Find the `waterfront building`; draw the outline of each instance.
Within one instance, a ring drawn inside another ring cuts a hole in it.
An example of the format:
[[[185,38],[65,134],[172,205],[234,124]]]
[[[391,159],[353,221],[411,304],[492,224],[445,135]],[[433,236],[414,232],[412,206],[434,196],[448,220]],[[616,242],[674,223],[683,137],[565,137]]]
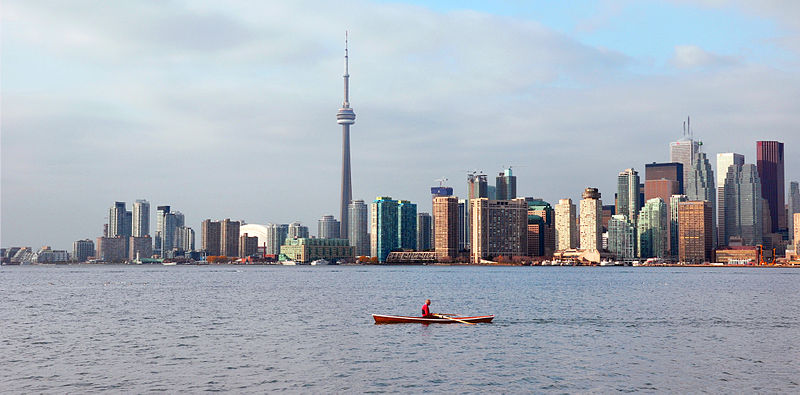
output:
[[[434,198],[433,202],[434,246],[434,250],[438,259],[445,258],[454,258],[458,257],[459,245],[459,211],[460,207],[458,198],[453,196],[442,196]]]
[[[735,164],[728,167],[723,189],[724,212],[720,219],[720,245],[729,246],[732,236],[741,240],[742,245],[751,246],[762,244],[763,238],[763,226],[762,222],[763,208],[763,199],[760,195],[762,189],[756,166],[751,164]]]
[[[178,248],[184,251],[190,252],[195,250],[195,231],[190,227],[183,226],[178,230],[181,235],[181,244]]]
[[[231,257],[238,256],[239,249],[240,225],[240,221],[231,221],[229,218],[224,220],[220,221],[220,255],[222,256]]]
[[[578,234],[576,226],[576,207],[568,197],[567,199],[560,199],[554,209],[556,248],[558,250],[564,250],[577,248],[578,244]]]
[[[134,202],[132,210],[132,236],[137,237],[149,236],[150,203],[147,200],[139,199]]]
[[[371,240],[371,256],[376,257],[379,262],[385,262],[386,258],[390,252],[399,248],[398,223],[398,202],[390,197],[377,197],[371,206],[371,230],[370,234]]]
[[[405,250],[416,250],[417,246],[417,205],[407,200],[399,200],[397,208],[398,214],[398,228],[397,232],[398,238],[398,248]]]
[[[355,256],[354,247],[350,245],[348,239],[330,239],[308,238],[287,238],[284,245],[280,246],[280,254],[287,259],[303,263],[311,262],[315,260],[324,259],[333,262],[340,260],[350,260]]]
[[[221,256],[221,251],[220,241],[221,239],[221,225],[219,221],[212,221],[207,219],[201,223],[201,247],[207,256]]]
[[[239,235],[239,248],[237,256],[240,257],[247,257],[258,253],[258,236],[251,236],[246,233]]]
[[[554,210],[550,204],[541,199],[535,198],[525,198],[528,206],[527,217],[528,215],[528,222],[527,226],[528,232],[528,241],[527,256],[552,256],[555,249],[555,229]]]
[[[599,251],[602,246],[602,204],[601,195],[597,188],[585,188],[585,190],[582,195],[582,199],[580,203],[580,250]]]
[[[423,212],[417,213],[417,244],[416,251],[431,251],[432,231],[432,217],[429,213]]]
[[[678,210],[678,203],[688,201],[687,195],[673,195],[670,197],[669,208],[669,227],[670,257],[677,258],[679,254],[679,244],[678,237],[679,233]]]
[[[73,252],[72,257],[75,262],[86,262],[89,257],[95,256],[95,250],[93,241],[89,239],[84,239],[73,242]]]
[[[278,256],[281,251],[281,247],[288,236],[289,224],[273,224],[271,223],[266,226],[266,243],[265,254]]]
[[[787,213],[788,217],[787,221],[789,225],[788,227],[789,231],[789,238],[796,243],[800,242],[797,238],[793,238],[793,231],[795,222],[794,219],[794,214],[800,213],[800,188],[798,182],[794,181],[790,183],[790,187],[788,209]],[[800,254],[800,251],[797,252]]]
[[[342,174],[340,204],[340,235],[349,235],[349,221],[348,211],[349,205],[352,200],[351,168],[350,165],[350,126],[355,123],[356,116],[353,110],[350,106],[349,89],[349,63],[347,41],[346,36],[345,45],[344,68],[344,98],[342,106],[337,113],[337,124],[342,125]]]
[[[303,226],[301,223],[296,221],[288,225],[288,229],[287,238],[310,238],[309,230],[307,226]]]
[[[496,178],[496,200],[510,200],[516,198],[516,188],[517,184],[516,176],[512,175],[512,169],[509,167],[499,174]]]
[[[122,236],[115,237],[97,237],[97,258],[108,263],[121,263],[126,261],[128,255],[127,246],[128,239]]]
[[[635,243],[636,231],[635,224],[625,215],[617,214],[612,216],[609,222],[608,239],[608,250],[615,255],[617,259],[626,260],[630,260],[636,257],[636,247]]]
[[[139,237],[131,236],[128,243],[129,247],[127,256],[129,260],[133,261],[134,260],[144,258],[151,258],[153,254],[153,242],[150,235]]]
[[[340,238],[340,222],[333,217],[333,215],[325,215],[320,219],[318,221],[318,238]]]
[[[125,225],[126,221],[126,202],[115,202],[113,206],[109,209],[109,220],[108,237],[115,237],[120,236],[125,237],[130,236],[130,228],[126,229]]]
[[[471,229],[471,263],[479,263],[484,259],[495,259],[500,256],[510,259],[515,256],[524,256],[527,252],[527,203],[525,199],[521,198],[509,200],[491,200],[487,198],[478,198],[470,201]]]
[[[676,182],[678,185],[678,191],[674,194],[684,194],[684,165],[678,162],[658,163],[653,162],[645,165],[645,199],[648,200],[647,195],[647,181],[654,180],[670,180]]]
[[[761,195],[766,201],[770,214],[771,228],[769,233],[779,233],[786,229],[787,225],[786,212],[784,208],[785,204],[784,173],[784,144],[777,141],[757,141],[756,146],[757,166],[759,177],[761,181]]]
[[[678,221],[679,225],[678,229],[679,261],[689,263],[700,263],[712,261],[713,243],[713,228],[712,216],[713,211],[711,202],[707,201],[687,201],[678,203]]]
[[[664,258],[668,256],[670,251],[669,242],[669,228],[667,204],[660,196],[646,201],[640,212],[637,224],[638,242],[638,256],[642,258]]]
[[[758,247],[752,246],[727,246],[729,247],[720,248],[715,251],[715,261],[720,263],[731,264],[756,264],[758,261]]]
[[[350,245],[354,247],[356,256],[366,256],[370,255],[370,242],[368,232],[369,223],[368,220],[368,211],[367,206],[363,200],[353,200],[349,206],[349,234],[348,238]]]
[[[636,222],[636,217],[640,208],[640,202],[639,193],[640,185],[638,173],[632,167],[619,173],[618,177],[616,211],[617,215],[624,215],[634,223]]]
[[[45,263],[65,263],[70,259],[66,250],[54,250],[49,246],[44,246],[31,256],[31,262],[40,264]]]

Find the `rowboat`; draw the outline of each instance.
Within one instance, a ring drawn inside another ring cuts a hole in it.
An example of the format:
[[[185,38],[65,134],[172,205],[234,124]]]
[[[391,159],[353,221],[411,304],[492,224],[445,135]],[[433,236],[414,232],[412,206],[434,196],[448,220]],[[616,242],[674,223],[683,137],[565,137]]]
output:
[[[426,324],[437,323],[458,323],[459,321],[471,323],[490,323],[494,317],[494,315],[483,316],[465,317],[454,316],[450,319],[446,318],[439,318],[433,317],[429,318],[425,317],[396,316],[390,315],[384,315],[372,314],[376,324],[414,323],[421,323]]]

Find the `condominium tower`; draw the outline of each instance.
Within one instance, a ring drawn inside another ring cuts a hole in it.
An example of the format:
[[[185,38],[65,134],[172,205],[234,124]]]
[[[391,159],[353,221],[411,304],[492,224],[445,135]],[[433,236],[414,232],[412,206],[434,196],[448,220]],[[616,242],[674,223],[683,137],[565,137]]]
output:
[[[437,196],[433,200],[434,248],[437,258],[456,258],[459,248],[459,201],[457,197],[451,196]]]
[[[150,204],[147,200],[139,199],[134,202],[132,210],[132,236],[137,237],[143,237],[149,235]]]
[[[363,200],[352,200],[348,208],[349,222],[349,245],[354,247],[354,253],[358,256],[366,256],[370,255],[370,242],[368,234],[368,213],[367,206]]]
[[[398,248],[398,243],[399,239],[398,234],[398,202],[390,197],[379,197],[371,204],[372,219],[370,236],[371,240],[371,256],[376,257],[379,262],[385,262],[390,252]]]
[[[633,222],[636,223],[636,217],[640,208],[639,203],[639,178],[638,173],[632,167],[619,173],[618,177],[616,211],[616,215],[624,215]]]
[[[471,263],[479,263],[483,259],[495,259],[500,256],[511,258],[515,256],[524,256],[527,252],[527,202],[521,198],[509,200],[490,200],[486,198],[477,198],[470,201],[472,243],[470,257]]]
[[[582,195],[582,199],[580,203],[580,250],[599,251],[602,247],[602,206],[601,195],[597,188],[585,188],[585,190]]]
[[[572,203],[572,199],[560,199],[554,209],[556,248],[558,250],[563,250],[577,248],[578,242],[578,235],[576,227],[576,206]]]

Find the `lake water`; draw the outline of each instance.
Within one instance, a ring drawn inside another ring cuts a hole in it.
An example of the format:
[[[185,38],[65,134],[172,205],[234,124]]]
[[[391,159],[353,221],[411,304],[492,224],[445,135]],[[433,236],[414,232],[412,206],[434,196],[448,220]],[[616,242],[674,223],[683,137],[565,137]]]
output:
[[[391,267],[97,266],[14,266],[0,268],[0,391],[26,393],[226,391],[249,394],[277,390],[308,393],[347,392],[629,392],[800,392],[800,270],[737,268],[507,267]],[[375,325],[370,313],[417,315],[425,298],[432,299],[432,311],[470,315],[497,314],[494,323],[474,325]]]

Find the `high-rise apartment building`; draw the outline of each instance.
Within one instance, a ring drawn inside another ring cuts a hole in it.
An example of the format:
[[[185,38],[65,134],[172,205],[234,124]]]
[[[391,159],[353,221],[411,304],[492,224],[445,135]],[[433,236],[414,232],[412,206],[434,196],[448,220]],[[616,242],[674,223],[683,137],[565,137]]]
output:
[[[220,255],[230,257],[238,256],[239,251],[240,223],[239,221],[231,221],[229,218],[224,220],[220,221]],[[257,246],[257,239],[256,244]]]
[[[181,244],[178,248],[184,251],[190,252],[195,250],[195,231],[190,227],[183,226],[179,230],[180,234],[182,235],[181,240]]]
[[[639,185],[640,185],[638,173],[632,167],[619,173],[618,177],[616,211],[617,215],[624,215],[634,223],[636,222],[636,217],[640,208],[639,195]]]
[[[370,256],[370,241],[368,235],[368,211],[367,206],[363,200],[353,200],[350,204],[348,209],[349,217],[349,245],[353,246],[355,255],[360,256]]]
[[[332,238],[340,238],[340,222],[333,217],[333,215],[325,215],[320,219],[318,221],[318,237],[321,238],[331,239]]]
[[[728,167],[723,189],[724,198],[722,200],[724,207],[723,215],[719,218],[720,224],[719,244],[728,246],[732,237],[740,238],[743,246],[755,246],[763,243],[763,226],[762,222],[763,210],[763,199],[760,195],[762,189],[756,166],[751,164],[735,164]]]
[[[560,199],[554,209],[556,248],[558,250],[563,250],[577,248],[578,244],[578,234],[576,226],[576,207],[568,197],[567,199]]]
[[[640,211],[639,218],[637,223],[638,243],[638,256],[642,258],[665,258],[670,254],[669,237],[669,229],[668,212],[666,203],[662,198],[658,197],[647,201]]]
[[[477,198],[488,198],[488,187],[487,176],[484,174],[472,173],[468,173],[468,196],[469,200]]]
[[[713,228],[712,216],[713,210],[710,201],[687,201],[678,203],[678,218],[679,226],[678,231],[679,259],[681,262],[694,263],[700,263],[712,261],[713,243]]]
[[[126,229],[125,225],[126,223],[126,202],[115,202],[113,206],[109,209],[109,218],[108,237],[115,237],[119,236],[124,237],[130,236],[130,228]]]
[[[771,233],[778,233],[787,228],[786,210],[785,212],[784,165],[784,144],[777,141],[757,141],[756,145],[757,167],[762,189],[761,193],[766,202],[770,212],[771,229]]]
[[[309,231],[308,227],[303,225],[299,222],[296,221],[288,225],[288,230],[287,237],[292,239],[297,238],[309,238]]]
[[[603,216],[601,196],[597,188],[585,188],[585,190],[582,195],[582,199],[580,203],[580,250],[597,251],[602,248],[602,214]]]
[[[289,224],[273,224],[271,223],[266,225],[266,243],[265,254],[272,255],[279,255],[281,247],[284,243],[288,235]]]
[[[647,181],[656,180],[670,180],[676,182],[678,185],[678,192],[675,194],[683,194],[684,186],[684,164],[675,162],[665,163],[655,163],[645,164],[645,198],[647,201]]]
[[[500,256],[511,258],[515,256],[524,256],[527,252],[527,203],[525,199],[521,198],[509,200],[490,200],[486,198],[479,198],[470,200],[471,230],[471,263],[479,263],[483,259],[495,259]]]
[[[458,199],[458,251],[469,250],[469,214],[468,216],[469,202],[465,199]],[[435,218],[434,220],[434,228],[435,226]]]
[[[417,244],[416,251],[430,251],[432,248],[432,218],[430,214],[425,212],[421,212],[417,214]]]
[[[790,233],[789,237],[796,243],[799,241],[792,235],[795,223],[794,218],[794,213],[800,213],[800,188],[798,182],[794,181],[790,183],[790,187],[788,207],[788,218],[787,220],[789,224],[788,228]]]
[[[669,227],[670,257],[676,259],[679,255],[679,225],[678,218],[678,207],[679,203],[688,201],[687,195],[674,195],[670,197],[669,210]]]
[[[145,258],[151,258],[153,254],[153,242],[150,236],[144,236],[140,237],[130,236],[128,244],[128,259],[132,261],[135,260]]]
[[[506,169],[496,177],[496,200],[510,200],[516,198],[516,176],[512,175],[512,170],[510,167]]]
[[[377,197],[371,206],[371,256],[376,257],[379,262],[385,262],[390,252],[398,248],[398,243],[399,239],[398,234],[398,202],[390,197]]]
[[[633,259],[636,255],[636,246],[635,244],[636,230],[634,223],[630,220],[628,216],[618,214],[612,216],[609,222],[608,229],[608,250],[615,255],[617,259],[628,260]]]
[[[221,251],[220,241],[221,239],[221,225],[219,221],[212,221],[209,218],[201,223],[201,245],[202,249],[206,254],[208,256],[221,256]]]
[[[97,237],[97,248],[96,255],[99,260],[109,263],[121,263],[126,261],[128,253],[127,249],[128,239],[125,237],[120,236],[116,237]]]
[[[140,199],[134,202],[132,210],[132,236],[137,237],[149,236],[150,203],[146,200]]]
[[[73,243],[73,250],[72,259],[76,262],[86,262],[89,257],[93,257],[95,255],[94,244],[93,240],[87,239],[82,240],[78,240]]]
[[[258,253],[258,236],[250,236],[246,233],[239,236],[238,248],[238,252],[237,256],[242,257],[247,257]]]
[[[459,207],[459,201],[457,197],[451,196],[441,196],[433,199],[434,248],[437,258],[457,258],[459,249]]]
[[[399,200],[397,210],[398,208],[398,248],[405,250],[416,250],[417,246],[417,205],[407,200]]]

